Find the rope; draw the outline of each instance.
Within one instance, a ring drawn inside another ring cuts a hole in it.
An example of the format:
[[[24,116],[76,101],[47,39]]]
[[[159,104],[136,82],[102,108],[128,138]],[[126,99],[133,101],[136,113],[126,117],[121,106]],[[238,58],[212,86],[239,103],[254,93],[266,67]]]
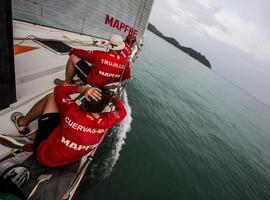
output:
[[[121,83],[123,78],[124,72],[125,74],[126,68],[127,67],[129,60],[128,62],[128,57],[124,68],[121,75],[119,82],[117,86],[117,95],[120,96],[122,92],[125,88],[127,84],[127,80],[123,85]],[[142,1],[140,1],[139,6],[139,8],[137,12],[135,20],[133,26],[133,27],[135,31],[137,21],[139,18],[138,19],[140,10],[142,3]],[[131,42],[132,42],[130,39],[129,44],[130,50],[131,48]],[[140,21],[138,25],[139,28],[139,24],[141,23],[142,16],[141,15]],[[129,62],[130,66],[130,70],[132,68],[132,64],[130,63]],[[144,5],[143,10],[144,12],[145,3],[144,1]],[[120,87],[122,86],[122,88],[120,91]],[[133,61],[132,63],[134,63]],[[143,15],[143,12],[142,13]]]
[[[39,38],[33,35],[29,35],[24,38],[14,38],[14,40],[23,40],[13,46],[18,46],[27,40],[30,40],[39,39]]]
[[[135,30],[137,20],[139,15],[140,10],[142,1],[140,1],[139,8],[137,12],[137,13],[133,27]]]
[[[144,2],[141,18],[140,16],[140,20],[138,24],[138,29],[139,29],[139,25],[141,24],[141,21],[143,17],[144,9],[145,9],[146,1],[144,1]],[[138,30],[138,31],[139,31],[139,30]]]
[[[107,46],[103,45],[96,45],[96,39],[95,41],[92,37],[92,40],[87,41],[87,40],[85,41],[77,39],[73,40],[67,37],[68,36],[63,36],[61,37],[68,39],[66,40],[56,40],[62,42],[63,42],[67,44],[69,44],[81,46],[96,46],[105,48]],[[44,40],[50,40],[47,38],[40,38],[34,35],[29,35],[25,37],[15,37],[14,40],[23,40],[18,43],[13,45],[15,46],[18,46],[25,42],[25,41],[29,40],[33,41],[37,39]],[[70,41],[67,41],[68,40]]]

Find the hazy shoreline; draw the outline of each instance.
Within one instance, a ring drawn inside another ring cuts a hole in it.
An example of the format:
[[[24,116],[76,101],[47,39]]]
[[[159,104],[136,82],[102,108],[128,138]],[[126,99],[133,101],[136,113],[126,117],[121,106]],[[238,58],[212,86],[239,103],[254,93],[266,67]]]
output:
[[[211,69],[211,64],[207,58],[199,52],[191,48],[182,46],[179,43],[175,38],[169,37],[166,36],[157,29],[153,24],[149,23],[147,29],[157,35],[171,44],[177,48],[181,50],[189,55],[200,62],[204,65]]]

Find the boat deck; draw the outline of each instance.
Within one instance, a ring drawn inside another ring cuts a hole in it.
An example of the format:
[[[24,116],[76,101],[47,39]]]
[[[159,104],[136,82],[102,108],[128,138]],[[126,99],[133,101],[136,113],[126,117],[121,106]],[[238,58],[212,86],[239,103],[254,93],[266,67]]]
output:
[[[1,123],[0,130],[0,134],[18,135],[17,129],[14,126],[10,120],[10,117],[13,112],[18,111],[25,114],[37,101],[47,94],[51,92],[55,85],[53,82],[55,78],[64,79],[65,67],[68,57],[68,55],[59,55],[27,38],[36,37],[46,39],[55,39],[63,41],[70,46],[74,48],[81,48],[89,50],[98,49],[105,50],[105,47],[91,46],[95,40],[97,45],[101,45],[107,42],[107,41],[101,39],[60,30],[18,21],[13,21],[13,31],[14,45],[19,44],[22,48],[19,49],[14,56],[15,67],[17,102],[10,105],[10,107],[0,111],[0,119]],[[0,145],[0,159],[10,153],[12,149]],[[30,124],[31,131],[35,131],[37,123],[35,122]],[[25,38],[25,40],[21,39]]]

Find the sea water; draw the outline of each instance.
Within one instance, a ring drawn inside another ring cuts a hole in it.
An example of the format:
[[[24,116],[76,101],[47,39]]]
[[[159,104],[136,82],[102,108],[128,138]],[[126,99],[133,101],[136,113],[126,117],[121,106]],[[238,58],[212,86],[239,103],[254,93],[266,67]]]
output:
[[[270,198],[270,109],[234,86],[194,59],[155,35],[147,31],[145,36],[144,47],[132,69],[133,77],[127,88],[127,98],[125,102],[130,114],[121,131],[112,131],[99,153],[104,155],[97,158],[79,189],[76,199],[105,200],[109,199],[120,200],[164,200],[170,199],[193,200],[266,200]]]

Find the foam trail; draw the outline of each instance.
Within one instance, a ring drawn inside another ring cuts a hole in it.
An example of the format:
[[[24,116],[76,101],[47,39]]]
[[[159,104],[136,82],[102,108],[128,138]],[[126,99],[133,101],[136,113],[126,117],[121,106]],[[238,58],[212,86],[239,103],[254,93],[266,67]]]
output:
[[[127,112],[127,116],[125,118],[120,124],[119,128],[116,129],[116,135],[118,139],[118,141],[116,144],[115,148],[113,152],[112,159],[113,157],[112,169],[113,167],[118,159],[119,159],[120,153],[121,150],[123,145],[125,144],[126,134],[130,129],[131,127],[131,123],[132,119],[131,114],[131,109],[128,103],[128,100],[126,91],[124,89],[123,96],[123,103],[125,106]]]
[[[128,103],[128,99],[126,91],[124,90],[121,98],[127,112],[127,115],[122,122],[115,126],[105,138],[104,140],[99,147],[94,160],[91,166],[90,171],[90,175],[91,179],[95,179],[94,182],[99,181],[109,176],[116,162],[119,158],[122,147],[125,143],[126,136],[127,132],[131,129],[131,123],[132,119],[131,114],[131,109]]]

